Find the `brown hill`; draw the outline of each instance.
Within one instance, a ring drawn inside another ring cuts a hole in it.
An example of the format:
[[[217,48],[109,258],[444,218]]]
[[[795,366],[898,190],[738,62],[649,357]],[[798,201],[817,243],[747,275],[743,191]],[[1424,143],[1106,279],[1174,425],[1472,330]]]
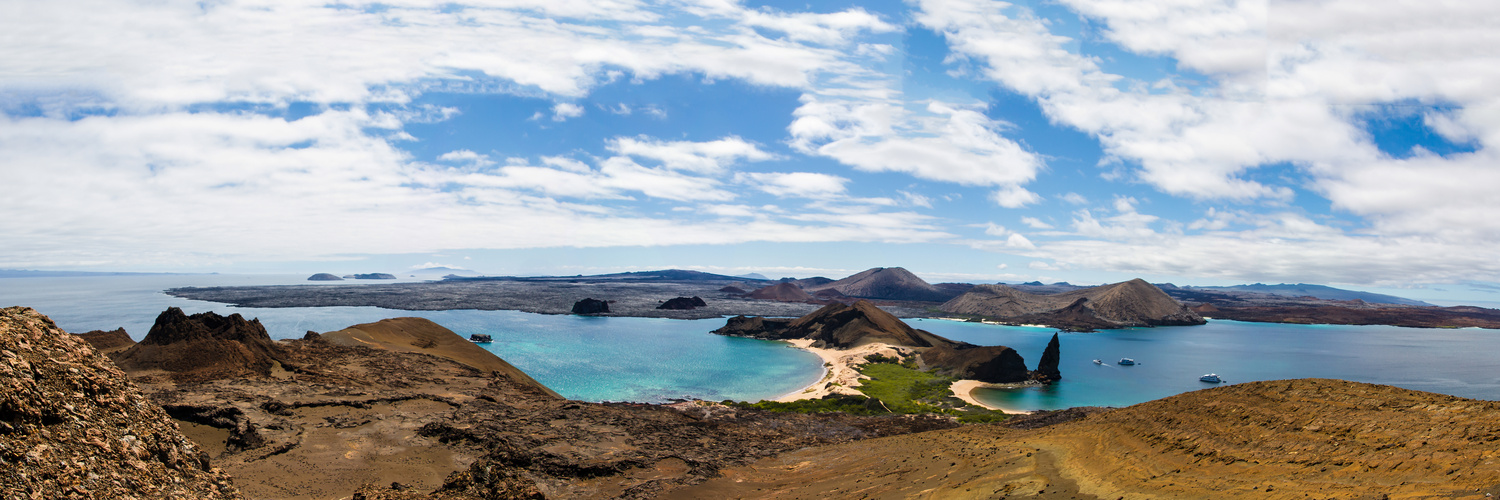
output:
[[[334,344],[350,346],[362,346],[399,352],[423,353],[458,362],[485,372],[496,372],[521,385],[533,386],[554,397],[561,397],[517,368],[490,352],[463,338],[450,330],[424,318],[404,317],[387,319],[372,323],[356,325],[337,331],[321,334],[320,339]]]
[[[895,346],[916,347],[931,347],[935,345],[951,345],[955,342],[927,332],[914,329],[896,317],[866,301],[861,300],[849,305],[839,303],[826,306],[812,313],[792,321],[787,328],[791,338],[801,338],[815,340],[813,347],[822,347],[846,349],[877,342]]]
[[[994,383],[1015,383],[1027,381],[1032,377],[1022,357],[1013,348],[1002,346],[940,345],[923,351],[920,356],[923,365],[934,368],[940,374],[961,379],[968,379]]]
[[[1383,386],[1325,379],[1302,379],[1239,384],[1198,391],[1088,416],[1035,431],[985,425],[802,450],[722,472],[724,477],[674,492],[666,498],[835,498],[856,491],[871,498],[988,498],[1024,496],[1034,498],[1454,498],[1485,499],[1500,494],[1500,460],[1495,460],[1495,442],[1500,439],[1500,404]]]
[[[0,498],[190,498],[213,499],[241,497],[226,474],[210,465],[208,456],[180,432],[160,406],[151,403],[131,381],[105,357],[96,353],[84,340],[59,329],[50,319],[27,307],[0,308],[0,379],[5,384],[0,393],[0,465]]]
[[[789,282],[783,282],[777,284],[764,287],[755,290],[750,293],[749,297],[757,299],[782,301],[783,302],[804,302],[814,299],[806,291]]]
[[[82,333],[76,335],[90,344],[100,354],[108,354],[126,349],[135,344],[133,340],[123,328],[118,328],[113,331],[106,331],[98,330]]]
[[[1124,282],[1076,290],[1052,295],[1035,295],[1002,285],[978,285],[968,292],[945,303],[940,308],[945,312],[980,316],[1021,323],[1038,323],[1066,329],[1083,330],[1140,326],[1192,325],[1205,323],[1201,317],[1154,286],[1139,278]]]
[[[821,290],[832,289],[851,297],[886,300],[945,301],[954,297],[953,293],[944,291],[926,282],[903,268],[873,268],[839,280],[819,285],[804,287],[810,291],[815,292]]]
[[[274,368],[279,367],[284,355],[258,320],[246,320],[237,313],[227,317],[208,312],[188,316],[179,308],[171,307],[159,315],[147,335],[138,343],[111,356],[115,363],[134,376],[147,376],[163,373],[180,382],[203,381],[235,377],[270,376]]]

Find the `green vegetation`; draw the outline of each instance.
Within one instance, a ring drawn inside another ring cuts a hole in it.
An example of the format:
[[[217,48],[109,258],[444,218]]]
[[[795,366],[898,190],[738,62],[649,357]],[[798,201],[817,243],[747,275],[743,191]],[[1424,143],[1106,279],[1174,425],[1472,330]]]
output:
[[[901,358],[873,354],[866,357],[868,363],[860,366],[858,371],[871,378],[855,388],[868,397],[848,395],[830,395],[821,399],[786,402],[763,401],[756,403],[725,401],[724,405],[782,412],[815,413],[838,411],[856,415],[903,414],[940,414],[954,416],[962,423],[986,423],[1006,420],[1005,414],[970,405],[953,396],[949,388],[956,379],[916,369],[915,356]]]

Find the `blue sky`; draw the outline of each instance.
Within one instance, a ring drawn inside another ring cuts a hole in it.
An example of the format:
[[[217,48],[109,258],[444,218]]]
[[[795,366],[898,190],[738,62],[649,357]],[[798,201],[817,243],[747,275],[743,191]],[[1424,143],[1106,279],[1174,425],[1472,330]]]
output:
[[[1500,226],[1495,141],[1500,141],[1499,52],[1459,48],[1493,46],[1495,6],[1414,7],[1401,1],[1290,3],[1219,0],[1117,0],[809,2],[514,0],[308,4],[264,0],[214,2],[26,2],[0,7],[0,24],[16,43],[0,57],[0,170],[14,194],[0,201],[0,268],[241,272],[394,271],[436,263],[496,274],[573,274],[676,267],[735,274],[836,277],[874,266],[903,266],[933,281],[1063,281],[1098,284],[1132,278],[1210,285],[1256,282],[1311,282],[1439,300],[1490,301],[1500,289]]]

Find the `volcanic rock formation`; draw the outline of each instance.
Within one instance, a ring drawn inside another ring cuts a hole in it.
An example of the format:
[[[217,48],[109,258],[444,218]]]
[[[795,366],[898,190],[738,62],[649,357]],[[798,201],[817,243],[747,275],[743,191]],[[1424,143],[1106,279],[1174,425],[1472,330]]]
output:
[[[724,327],[713,331],[717,334],[775,340],[812,339],[811,348],[851,349],[870,344],[882,344],[919,350],[923,368],[936,369],[946,375],[995,383],[1022,382],[1032,378],[1022,357],[1012,349],[1004,346],[979,346],[950,340],[910,326],[896,317],[866,301],[860,300],[850,305],[839,303],[831,304],[805,316],[792,320],[739,316],[730,318]]]
[[[819,285],[806,286],[807,290],[813,292],[828,289],[832,289],[851,297],[888,300],[933,301],[945,301],[953,298],[955,294],[940,289],[926,282],[903,268],[873,268],[839,280]]]
[[[968,292],[943,304],[940,309],[949,313],[979,316],[1017,323],[1043,324],[1067,330],[1087,331],[1097,328],[1116,328],[1146,326],[1194,325],[1206,323],[1201,317],[1154,286],[1140,279],[1051,295],[1035,295],[1002,285],[978,285]]]
[[[1043,353],[1033,376],[1034,380],[1046,383],[1054,382],[1062,378],[1059,370],[1060,358],[1060,351],[1058,334],[1054,333]]]
[[[748,296],[755,299],[772,300],[787,302],[804,302],[814,299],[808,293],[790,282],[784,282],[764,287],[754,290]]]
[[[224,499],[241,497],[226,474],[210,465],[208,456],[182,434],[160,407],[151,403],[110,360],[96,353],[84,340],[59,329],[50,319],[27,307],[0,308],[0,388],[0,476],[0,498],[173,498]]]
[[[657,309],[684,310],[691,310],[697,307],[703,307],[707,305],[705,301],[699,297],[695,296],[691,297],[677,297],[666,301],[657,307]]]
[[[584,315],[609,313],[610,311],[607,301],[588,298],[576,301],[571,310],[571,314],[577,314]]]
[[[344,279],[334,274],[328,273],[317,273],[306,279],[312,281],[341,281]]]
[[[381,320],[377,322],[356,325],[337,331],[324,333],[319,337],[324,341],[337,345],[369,347],[397,352],[411,352],[427,354],[455,361],[482,371],[503,376],[520,385],[533,387],[542,392],[556,397],[560,396],[501,358],[444,327],[424,318],[402,317]]]
[[[937,373],[955,378],[976,380],[992,383],[1015,383],[1027,381],[1031,377],[1024,360],[1014,349],[1003,346],[976,346],[968,344],[938,345],[920,353],[920,360],[924,366],[936,369]]]
[[[208,312],[188,316],[180,308],[170,307],[159,315],[147,335],[138,343],[113,355],[114,362],[132,375],[150,375],[161,372],[179,382],[211,380],[234,377],[270,376],[273,368],[278,366],[284,355],[257,319],[248,321],[236,313],[227,317]]]
[[[76,335],[90,344],[98,353],[107,355],[111,353],[126,349],[135,344],[135,342],[122,327],[112,331],[96,330]]]

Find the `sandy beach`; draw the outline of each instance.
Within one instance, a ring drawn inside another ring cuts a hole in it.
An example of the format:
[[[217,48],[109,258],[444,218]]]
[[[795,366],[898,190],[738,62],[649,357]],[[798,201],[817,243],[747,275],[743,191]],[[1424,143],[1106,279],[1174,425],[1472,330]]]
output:
[[[800,339],[786,341],[794,347],[816,354],[823,360],[824,374],[818,381],[803,388],[774,399],[779,402],[788,402],[806,399],[818,399],[831,394],[862,395],[854,387],[860,386],[860,380],[868,378],[859,373],[853,366],[865,363],[865,357],[872,354],[879,354],[893,356],[908,354],[912,351],[882,343],[874,343],[847,350],[810,347],[814,340]]]
[[[971,391],[976,388],[1001,387],[1007,385],[992,384],[976,380],[966,380],[955,381],[950,388],[954,395],[959,398],[970,404],[992,410],[999,411],[1009,414],[1029,414],[1033,412],[990,405],[981,402],[972,396]]]

